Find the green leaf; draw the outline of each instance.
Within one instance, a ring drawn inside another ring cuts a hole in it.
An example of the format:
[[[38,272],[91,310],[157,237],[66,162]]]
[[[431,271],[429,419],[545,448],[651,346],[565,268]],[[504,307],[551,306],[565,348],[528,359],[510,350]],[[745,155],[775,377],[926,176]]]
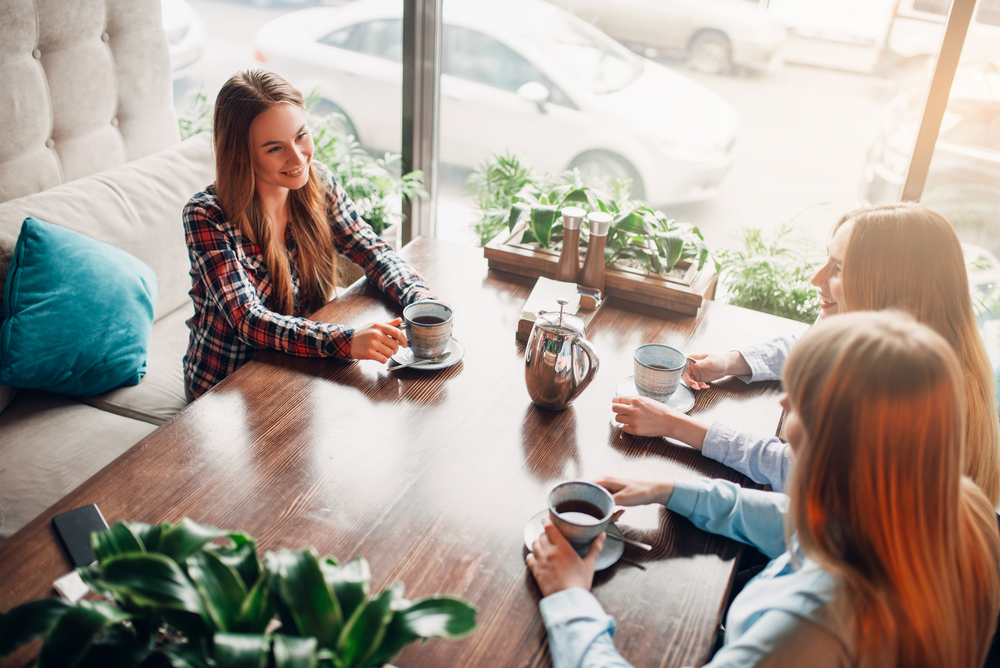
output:
[[[100,581],[101,585],[139,604],[157,608],[165,608],[183,610],[205,616],[204,608],[198,591],[173,560],[161,554],[147,553],[134,553],[111,558],[102,564]]]
[[[360,555],[355,561],[339,566],[329,558],[320,563],[325,580],[332,588],[341,608],[342,614],[345,618],[349,618],[360,604],[367,599],[369,592],[369,585],[371,576],[368,562]]]
[[[202,596],[206,610],[219,630],[225,632],[238,631],[236,627],[240,618],[241,606],[247,595],[246,587],[235,569],[223,563],[217,555],[208,551],[195,551],[186,561],[188,575]]]
[[[275,613],[272,601],[270,582],[266,574],[262,573],[258,581],[244,599],[240,608],[238,630],[245,633],[263,633]]]
[[[277,554],[269,553],[268,557],[272,564],[272,587],[287,608],[288,613],[294,622],[294,627],[284,630],[290,634],[296,631],[302,637],[315,636],[321,647],[334,647],[342,627],[343,617],[337,600],[324,580],[315,551],[311,547],[297,551],[283,550]]]
[[[212,551],[217,554],[223,563],[236,569],[247,589],[251,588],[258,580],[262,571],[261,563],[257,556],[255,539],[244,533],[228,533],[228,538],[232,541],[232,545],[216,545],[212,544],[206,545],[204,549]]]
[[[103,561],[111,557],[129,553],[145,552],[144,546],[128,524],[117,521],[109,528],[102,531],[96,531],[91,534],[91,546],[97,561]]]
[[[84,655],[97,635],[110,625],[128,619],[129,615],[106,603],[95,601],[83,600],[60,616],[46,638],[40,652],[38,664],[39,668],[68,668],[75,665]]]
[[[215,635],[213,657],[218,668],[266,668],[270,652],[270,640],[268,636],[252,634],[231,634],[221,633]]]
[[[531,227],[538,241],[543,247],[548,248],[550,241],[551,231],[556,219],[558,211],[557,207],[550,205],[536,205],[531,208],[530,223]]]
[[[573,202],[584,203],[589,203],[589,196],[588,194],[589,190],[586,186],[581,188],[577,188],[567,193],[563,199],[563,203]]]
[[[149,656],[153,649],[153,641],[151,637],[139,638],[132,630],[120,625],[113,625],[97,637],[74,668],[106,668],[110,666],[117,668],[134,668],[138,666]]]
[[[61,617],[73,607],[61,598],[47,598],[26,603],[12,608],[0,618],[0,662],[19,647],[48,634]]]
[[[520,240],[520,243],[524,244],[529,243],[537,242],[537,239],[534,233],[529,226],[524,231]]]
[[[311,668],[317,665],[317,644],[315,638],[299,638],[276,634],[273,638],[273,655],[275,668]]]
[[[157,653],[165,657],[173,668],[209,668],[209,664],[207,660],[206,653],[200,647],[187,643],[169,643],[159,648]]]
[[[179,563],[183,563],[188,556],[217,537],[226,535],[226,533],[215,528],[200,525],[185,517],[176,525],[165,525],[161,533],[159,551]]]
[[[456,640],[468,636],[477,629],[475,618],[478,608],[461,598],[452,596],[438,595],[418,599],[406,610],[399,612],[408,628],[414,633],[423,638],[441,638]]]
[[[656,235],[657,244],[664,256],[666,267],[666,271],[671,271],[679,260],[684,246],[684,240],[681,232],[671,232],[667,233],[660,233]]]
[[[369,658],[376,653],[382,642],[387,626],[393,614],[392,604],[402,596],[402,583],[397,583],[388,587],[376,597],[367,601],[356,608],[352,616],[345,624],[337,644],[337,648],[343,661],[353,668],[364,665]]]
[[[537,187],[530,183],[526,183],[514,196],[514,201],[523,202],[530,204],[537,204],[541,193]]]
[[[164,529],[171,526],[169,523],[151,525],[139,522],[131,522],[129,525],[132,531],[137,537],[143,545],[146,552],[156,552],[160,551],[160,537]]]
[[[528,204],[521,202],[511,205],[510,213],[507,224],[509,232],[513,230],[513,229],[523,216],[526,213],[530,212],[531,208],[530,204]]]

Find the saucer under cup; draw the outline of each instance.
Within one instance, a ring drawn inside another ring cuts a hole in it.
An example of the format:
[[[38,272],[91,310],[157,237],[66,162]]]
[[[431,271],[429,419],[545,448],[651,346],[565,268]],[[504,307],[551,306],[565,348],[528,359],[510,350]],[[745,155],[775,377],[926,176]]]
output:
[[[608,536],[595,565],[595,570],[600,571],[612,566],[620,560],[624,552],[625,544],[621,541],[614,538],[623,538],[623,534],[616,524],[609,523],[606,532]],[[532,550],[532,545],[544,530],[541,520],[548,514],[549,510],[545,509],[535,514],[524,527],[523,536],[524,543],[529,552]],[[582,557],[586,555],[586,550],[581,554],[578,548],[577,553]]]
[[[634,353],[634,381],[636,389],[640,395],[664,403],[677,391],[684,373],[688,367],[688,360],[680,350],[663,344],[645,344],[637,348]]]

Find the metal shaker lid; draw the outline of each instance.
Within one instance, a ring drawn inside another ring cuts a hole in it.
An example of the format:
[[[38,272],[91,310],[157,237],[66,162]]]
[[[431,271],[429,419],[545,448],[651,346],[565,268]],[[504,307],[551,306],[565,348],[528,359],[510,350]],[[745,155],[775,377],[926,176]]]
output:
[[[609,229],[613,218],[611,214],[597,211],[599,212],[592,212],[587,216],[589,227],[590,235],[603,236],[607,235]]]
[[[563,227],[567,230],[580,230],[582,219],[588,214],[583,208],[571,206],[561,209],[561,214],[563,218]]]

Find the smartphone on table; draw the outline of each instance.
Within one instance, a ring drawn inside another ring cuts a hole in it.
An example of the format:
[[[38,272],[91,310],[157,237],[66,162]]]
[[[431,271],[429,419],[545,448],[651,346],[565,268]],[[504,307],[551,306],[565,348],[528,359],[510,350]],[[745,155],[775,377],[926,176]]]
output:
[[[86,566],[94,562],[95,558],[91,546],[91,532],[107,529],[108,525],[100,511],[95,504],[90,504],[52,517],[53,527],[74,568]]]

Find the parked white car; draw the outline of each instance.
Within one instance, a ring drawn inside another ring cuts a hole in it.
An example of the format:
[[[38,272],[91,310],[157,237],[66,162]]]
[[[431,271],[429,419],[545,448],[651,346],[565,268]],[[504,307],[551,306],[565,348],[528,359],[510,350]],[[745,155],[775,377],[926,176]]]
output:
[[[712,198],[733,161],[740,118],[732,106],[709,89],[659,64],[637,56],[579,18],[540,0],[472,1],[450,0],[444,3],[443,72],[441,77],[440,156],[442,162],[473,169],[492,153],[512,152],[547,173],[578,166],[586,182],[595,185],[610,178],[632,178],[632,197],[662,204]],[[340,111],[347,119],[348,128],[367,149],[398,151],[401,144],[401,0],[359,0],[338,8],[312,8],[285,15],[265,25],[257,35],[257,59],[305,92],[318,91],[326,110]]]
[[[615,2],[604,0],[548,0],[568,10],[623,43],[645,47],[683,58],[687,67],[700,72],[721,74],[730,72],[734,66],[766,71],[778,51],[788,38],[788,31],[779,20],[758,4],[742,0],[622,0]]]
[[[204,22],[187,0],[162,0],[162,20],[167,35],[173,79],[179,79],[189,74],[201,58],[205,49],[206,37],[206,30]]]

